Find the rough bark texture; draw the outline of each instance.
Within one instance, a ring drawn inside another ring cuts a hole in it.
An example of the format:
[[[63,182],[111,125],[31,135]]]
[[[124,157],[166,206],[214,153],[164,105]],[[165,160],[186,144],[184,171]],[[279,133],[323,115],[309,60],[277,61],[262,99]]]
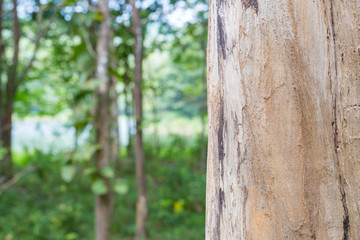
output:
[[[360,35],[360,1],[328,0],[281,0],[277,1],[253,0],[232,1],[210,0],[208,64],[209,134],[207,184],[206,239],[345,239],[360,240]]]
[[[96,162],[99,173],[102,168],[106,167],[110,165],[111,152],[110,141],[110,123],[111,119],[110,108],[110,92],[109,87],[111,83],[111,80],[109,76],[109,53],[110,31],[110,18],[108,6],[108,0],[99,0],[98,5],[100,12],[103,16],[100,26],[96,50],[97,54],[97,63],[96,76],[100,83],[97,89],[97,104],[95,125],[97,137],[96,136],[97,143],[100,147],[96,154]],[[107,193],[103,195],[97,195],[95,198],[95,230],[96,240],[105,240],[109,239],[109,231],[112,202],[112,197],[109,185],[109,179],[103,176],[102,177],[106,184],[108,189]]]
[[[146,183],[145,176],[145,161],[142,137],[142,120],[143,116],[142,95],[142,70],[143,48],[143,38],[141,18],[135,4],[135,0],[130,0],[132,7],[132,31],[135,39],[134,50],[135,61],[134,76],[134,84],[133,94],[136,123],[135,149],[136,161],[136,173],[138,196],[137,204],[136,209],[136,229],[135,238],[145,238],[146,236],[147,205]]]

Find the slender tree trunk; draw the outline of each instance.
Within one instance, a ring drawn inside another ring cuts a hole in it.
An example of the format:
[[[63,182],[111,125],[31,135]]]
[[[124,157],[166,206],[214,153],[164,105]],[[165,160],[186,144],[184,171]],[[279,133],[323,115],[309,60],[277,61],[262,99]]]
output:
[[[112,116],[111,125],[111,161],[113,165],[117,162],[119,155],[120,146],[119,139],[119,123],[118,118],[119,114],[118,105],[117,99],[118,101],[118,95],[116,91],[114,85],[114,90],[113,94],[111,98],[111,112]]]
[[[100,83],[97,89],[97,104],[95,124],[96,130],[96,140],[100,147],[96,154],[96,161],[97,167],[100,173],[102,168],[110,166],[111,151],[110,142],[110,124],[111,120],[110,107],[110,92],[109,88],[110,86],[109,69],[108,71],[110,58],[109,55],[110,29],[110,19],[108,5],[108,0],[99,0],[98,4],[99,10],[102,15],[102,20],[100,26],[96,50],[97,54],[97,61],[96,76]],[[105,182],[108,190],[106,194],[102,195],[97,195],[95,198],[95,230],[96,240],[109,240],[109,233],[111,210],[112,197],[110,189],[110,182],[108,178],[104,176],[101,176]]]
[[[216,240],[249,239],[360,239],[360,120],[360,56],[359,1],[327,0],[323,1],[283,0],[275,1],[255,0],[229,1],[211,0],[210,4],[208,66],[209,138],[208,153],[206,228],[206,239]]]
[[[3,131],[5,111],[4,106],[5,88],[3,85],[3,80],[2,76],[3,70],[4,49],[3,36],[2,38],[3,23],[2,18],[3,20],[3,0],[0,0],[0,148],[4,147],[4,135]],[[2,159],[0,161],[0,183],[3,181],[7,180],[6,173],[8,168],[7,163],[10,162]]]
[[[1,163],[0,170],[1,174],[0,175],[3,181],[7,181],[11,179],[12,178],[14,173],[13,170],[12,156],[11,149],[11,144],[12,140],[11,135],[12,123],[13,103],[8,103],[6,107],[5,113],[1,122],[2,123],[1,130],[1,139],[2,145],[1,145],[6,151],[6,152],[3,158],[0,163]]]
[[[136,159],[136,173],[137,183],[138,197],[136,211],[136,229],[135,238],[145,238],[146,236],[147,205],[146,183],[145,176],[145,164],[143,144],[142,133],[142,120],[143,116],[142,101],[142,69],[143,47],[143,38],[141,18],[140,19],[139,11],[135,5],[135,0],[131,0],[130,2],[132,6],[132,28],[135,40],[134,49],[135,62],[134,77],[134,82],[135,84],[133,92],[134,103],[136,123],[135,149]]]
[[[125,104],[124,109],[126,117],[127,131],[128,142],[127,149],[127,153],[130,153],[132,144],[131,143],[131,127],[132,129],[131,121],[132,121],[131,117],[130,108],[130,104],[128,98],[128,92],[127,88],[130,87],[127,85],[126,84],[123,92],[125,101],[124,104]]]
[[[123,93],[124,93],[125,105],[125,113],[126,117],[128,142],[127,148],[127,152],[128,154],[131,152],[132,148],[132,127],[133,129],[132,122],[132,116],[133,116],[131,112],[131,101],[132,95],[133,94],[128,94],[129,90],[131,92],[129,85],[130,85],[129,69],[129,65],[126,59],[124,66],[125,65],[124,81],[125,85]]]
[[[2,108],[1,124],[1,142],[6,151],[5,155],[1,162],[1,175],[3,180],[7,181],[13,177],[13,168],[11,148],[11,141],[12,119],[13,108],[17,86],[17,70],[19,58],[20,26],[17,11],[17,0],[13,0],[13,11],[12,9],[13,17],[13,53],[11,65],[8,72],[6,86],[4,95],[5,95],[2,103],[3,110]]]
[[[206,120],[207,102],[206,96],[207,91],[206,86],[207,85],[206,80],[206,41],[202,41],[201,44],[201,48],[204,55],[203,58],[203,69],[202,76],[203,90],[204,88],[203,95],[204,99],[202,99],[201,108],[201,113],[200,111],[201,117],[201,135],[200,164],[200,170],[202,173],[205,169],[206,161],[206,128],[207,124]]]
[[[3,25],[3,0],[0,0],[0,126],[2,126],[3,107],[3,99],[4,95],[3,90],[4,89],[3,86],[2,76],[3,68],[4,50],[4,44],[2,35]],[[1,134],[2,132],[0,128],[0,139],[2,139]]]
[[[119,113],[118,96],[119,96],[116,88],[117,82],[117,77],[113,75],[110,76],[111,86],[111,90],[110,94],[111,98],[111,125],[110,123],[111,129],[110,128],[111,136],[111,162],[114,167],[118,159],[119,155],[120,146],[119,139],[119,119],[118,121]],[[111,66],[114,71],[116,70],[116,61],[114,57],[111,57]],[[110,41],[111,47],[111,51],[114,52],[114,47],[112,43]]]
[[[154,86],[153,89],[152,87],[154,97],[152,103],[152,107],[153,121],[154,129],[152,142],[153,142],[152,146],[153,152],[154,155],[158,155],[159,151],[159,126],[158,121],[159,117],[158,104],[158,95]]]

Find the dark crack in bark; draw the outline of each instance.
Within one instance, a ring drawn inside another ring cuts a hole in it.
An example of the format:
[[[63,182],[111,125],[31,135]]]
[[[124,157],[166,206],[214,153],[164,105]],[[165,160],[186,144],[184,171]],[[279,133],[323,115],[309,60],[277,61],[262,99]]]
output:
[[[258,9],[259,9],[257,0],[241,0],[242,4],[245,8],[246,9],[250,7],[252,7],[255,11],[257,15],[258,13]]]

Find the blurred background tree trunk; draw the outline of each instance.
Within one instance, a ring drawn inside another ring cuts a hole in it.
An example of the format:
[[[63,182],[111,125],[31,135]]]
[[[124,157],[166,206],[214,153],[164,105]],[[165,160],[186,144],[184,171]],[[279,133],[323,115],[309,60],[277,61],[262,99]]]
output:
[[[96,195],[95,200],[95,230],[96,240],[109,240],[109,232],[111,211],[112,195],[110,189],[110,181],[108,177],[102,175],[102,169],[112,166],[110,161],[111,155],[110,124],[112,119],[110,111],[111,104],[110,101],[110,93],[111,79],[109,75],[109,63],[110,59],[109,52],[110,42],[111,22],[108,6],[108,0],[100,0],[98,3],[99,10],[102,17],[99,32],[96,50],[97,55],[96,72],[96,77],[100,82],[96,90],[97,94],[97,104],[95,120],[96,136],[96,142],[99,146],[100,149],[96,151],[96,165],[101,178],[105,183],[107,191],[104,195]]]
[[[115,166],[119,156],[120,145],[119,138],[120,138],[119,131],[119,107],[118,100],[119,96],[118,92],[116,88],[118,79],[116,75],[114,74],[110,74],[110,80],[111,84],[110,89],[111,113],[110,134],[111,132],[111,163],[114,168]],[[113,39],[112,33],[111,36],[110,41],[111,55],[111,59],[110,61],[112,72],[116,72],[117,64],[116,65],[115,51],[114,46],[111,40],[112,39]]]
[[[202,82],[202,86],[203,90],[201,95],[202,98],[200,114],[201,120],[201,131],[200,162],[200,171],[205,171],[206,164],[207,148],[206,143],[207,145],[207,134],[206,130],[207,124],[207,86],[206,65],[206,40],[202,40],[201,43],[201,49],[203,53],[203,57],[202,76],[201,75]],[[206,27],[205,25],[204,28]]]
[[[206,239],[218,240],[249,239],[360,239],[360,205],[359,201],[360,185],[360,164],[359,160],[360,138],[360,107],[359,11],[358,2],[337,0],[317,1],[283,0],[277,1],[210,1],[208,65],[209,129],[209,150],[207,180]]]
[[[13,20],[12,30],[13,36],[13,47],[12,45],[13,54],[11,64],[8,69],[6,85],[4,89],[1,89],[2,92],[1,97],[2,99],[1,104],[1,129],[0,140],[6,152],[1,162],[1,166],[0,171],[4,181],[11,179],[13,175],[13,168],[11,148],[11,142],[12,118],[15,96],[16,91],[17,87],[17,74],[19,58],[20,26],[17,11],[17,0],[12,1],[14,7],[12,8]],[[5,51],[4,46],[1,40],[1,50],[0,54],[4,57]],[[2,36],[2,23],[0,31]],[[1,4],[1,9],[2,9],[2,2]],[[3,11],[1,10],[1,14]]]
[[[17,91],[20,85],[24,83],[29,71],[33,65],[42,39],[48,31],[58,12],[62,5],[58,5],[49,17],[47,24],[43,24],[43,8],[37,0],[36,3],[38,10],[36,14],[37,32],[34,42],[34,48],[30,56],[30,58],[22,69],[19,69],[21,65],[19,60],[20,50],[20,46],[21,30],[18,13],[18,4],[17,0],[12,0],[11,15],[7,14],[4,14],[4,2],[0,0],[0,57],[0,138],[0,147],[5,148],[5,154],[3,158],[0,162],[0,180],[6,181],[11,179],[14,174],[12,158],[12,132],[14,105]],[[3,38],[3,20],[6,19],[3,15],[11,16],[12,24],[12,47],[10,48],[12,52],[12,59],[7,61],[6,56],[5,42]],[[2,79],[6,75],[6,80]],[[3,74],[4,70],[7,73]]]
[[[134,36],[135,41],[134,48],[135,64],[134,73],[134,86],[133,93],[134,105],[136,124],[135,147],[136,163],[136,178],[137,182],[138,198],[136,208],[136,229],[135,238],[146,238],[147,204],[146,182],[145,177],[145,159],[143,146],[142,125],[143,115],[142,92],[142,72],[143,50],[143,36],[141,18],[138,10],[135,3],[135,0],[130,0],[132,8],[132,32]]]

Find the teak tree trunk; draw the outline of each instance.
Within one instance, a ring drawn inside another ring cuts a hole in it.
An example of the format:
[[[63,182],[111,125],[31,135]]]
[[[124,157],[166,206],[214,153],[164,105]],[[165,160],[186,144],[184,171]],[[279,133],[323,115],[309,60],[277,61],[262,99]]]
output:
[[[110,18],[108,4],[108,0],[99,0],[98,4],[99,10],[102,15],[102,20],[100,25],[96,51],[97,55],[96,74],[96,78],[101,82],[97,88],[97,104],[95,124],[96,132],[96,141],[100,148],[96,153],[96,162],[98,170],[100,173],[102,168],[110,166],[111,153],[110,140],[110,124],[111,120],[110,105],[110,91],[111,79],[109,76],[109,63],[110,59],[109,55],[110,39]],[[109,234],[110,220],[112,205],[112,197],[110,187],[110,182],[108,178],[104,176],[100,176],[104,180],[108,190],[106,194],[102,195],[97,195],[95,198],[95,232],[96,240],[109,240]]]
[[[134,47],[135,66],[134,71],[134,85],[133,94],[136,123],[135,148],[136,162],[136,173],[138,197],[137,201],[136,210],[136,229],[135,238],[146,238],[147,203],[146,183],[145,176],[145,159],[143,146],[142,131],[143,106],[142,103],[142,71],[143,49],[143,36],[141,19],[139,11],[136,7],[135,0],[130,0],[132,8],[132,31],[135,40]]]
[[[329,0],[280,0],[276,1],[254,0],[229,1],[210,0],[208,64],[208,86],[209,134],[207,180],[206,239],[216,240],[255,239],[347,239],[360,240],[360,36],[359,1]]]

